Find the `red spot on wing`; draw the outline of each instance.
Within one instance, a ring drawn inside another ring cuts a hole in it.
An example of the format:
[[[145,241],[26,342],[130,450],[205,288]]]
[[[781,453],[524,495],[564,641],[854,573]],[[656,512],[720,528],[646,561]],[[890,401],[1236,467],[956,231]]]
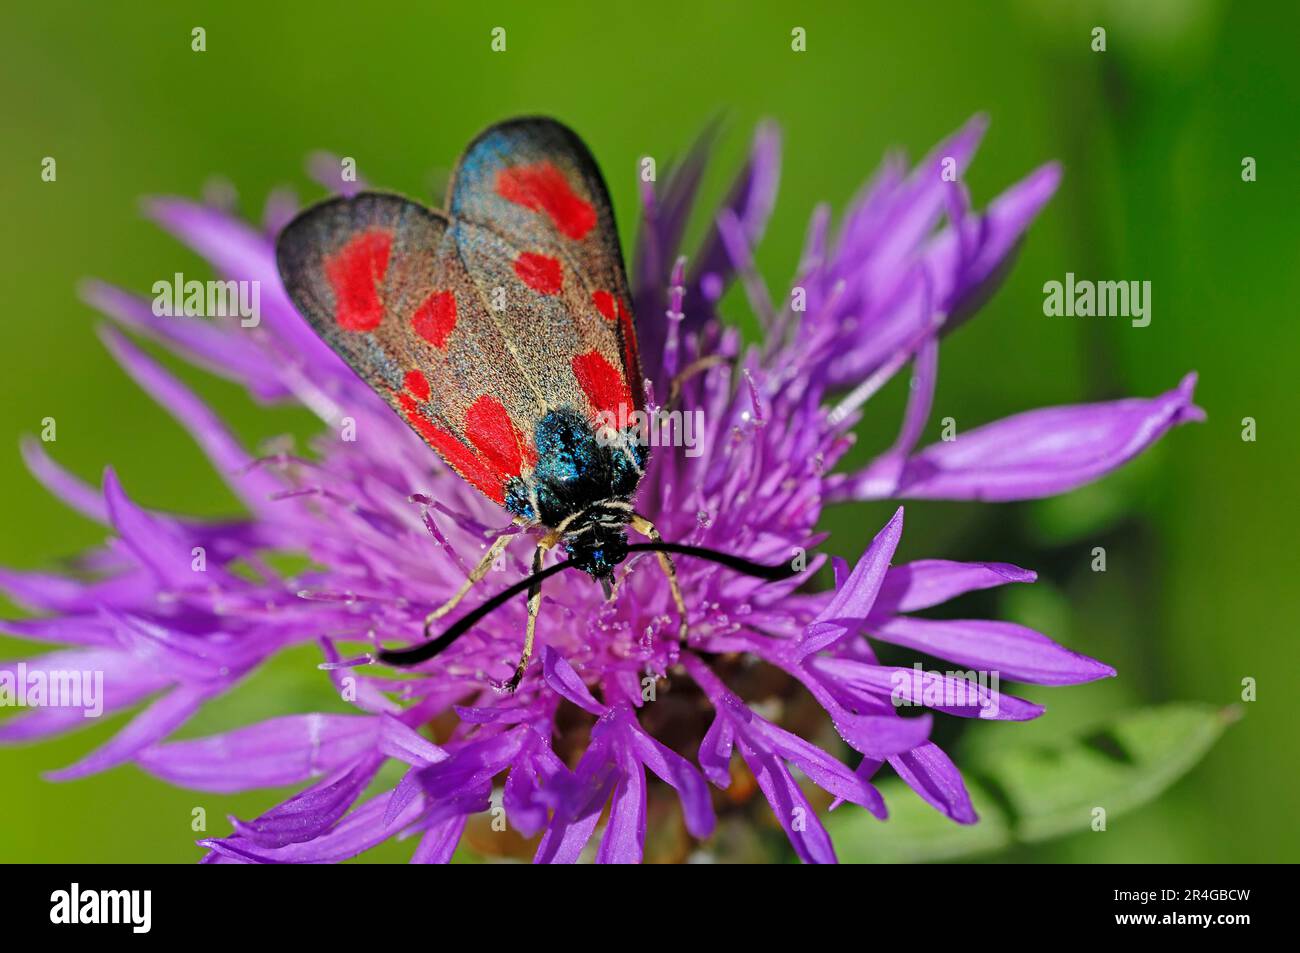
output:
[[[571,363],[575,377],[595,412],[608,412],[621,418],[635,407],[627,380],[599,351],[593,350],[575,356]]]
[[[611,293],[603,290],[596,290],[592,296],[593,304],[601,315],[607,320],[611,322],[615,321],[617,316],[616,312],[617,306],[616,300]]]
[[[407,372],[404,378],[404,384],[406,391],[421,401],[428,401],[431,395],[431,389],[428,381],[424,374],[418,369],[414,369]]]
[[[512,202],[536,212],[544,212],[559,231],[570,239],[581,240],[596,226],[597,213],[590,203],[574,193],[563,173],[547,160],[537,163],[501,169],[497,174],[496,189],[499,195]]]
[[[419,409],[418,402],[409,395],[405,393],[397,393],[396,397],[405,414],[408,418],[417,417],[424,419],[422,414]]]
[[[630,375],[639,375],[639,364],[636,334],[632,316],[624,301],[621,297],[618,301],[618,319],[623,339],[625,374]],[[638,387],[642,384],[639,379],[631,382]]]
[[[423,415],[415,401],[405,393],[400,393],[398,400],[407,418],[420,435],[467,481],[499,505],[504,505],[504,486],[507,477],[488,461],[482,458],[449,432],[439,427]]]
[[[529,252],[523,252],[518,255],[513,264],[515,272],[522,282],[543,295],[554,295],[560,292],[563,282],[563,269],[558,259],[550,256]]]
[[[513,423],[507,410],[500,401],[489,395],[483,395],[476,399],[466,412],[465,431],[468,438],[478,451],[503,473],[514,476],[521,475],[525,460],[531,466],[536,464],[537,458],[536,451],[526,443]]]
[[[335,318],[340,327],[347,331],[362,332],[373,330],[382,322],[384,308],[378,291],[387,271],[393,238],[391,232],[376,228],[357,234],[324,262],[324,270],[336,302]]]
[[[624,369],[629,378],[638,374],[638,356],[635,329],[630,311],[623,299],[603,290],[598,290],[593,293],[592,299],[595,307],[604,318],[612,323],[617,323],[622,337]],[[633,386],[640,382],[632,381]]]
[[[436,291],[428,295],[412,315],[411,322],[413,328],[420,337],[441,349],[445,348],[447,339],[454,329],[457,321],[457,308],[453,291]]]

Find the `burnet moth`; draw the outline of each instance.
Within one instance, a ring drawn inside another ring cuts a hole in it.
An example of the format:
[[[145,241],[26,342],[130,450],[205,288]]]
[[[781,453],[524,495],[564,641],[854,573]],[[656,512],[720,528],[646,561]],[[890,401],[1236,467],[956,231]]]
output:
[[[521,658],[505,690],[516,689],[530,659],[543,579],[569,567],[585,570],[612,596],[613,571],[631,552],[654,551],[669,581],[684,641],[688,617],[671,554],[701,557],[760,578],[779,579],[795,574],[789,566],[765,567],[727,554],[663,541],[633,502],[649,456],[638,428],[610,429],[607,420],[625,421],[645,403],[630,296],[610,200],[603,179],[588,149],[572,131],[552,119],[522,118],[492,126],[471,142],[453,174],[447,211],[436,211],[397,195],[369,192],[326,201],[300,214],[280,235],[277,250],[278,269],[293,303],[315,330],[462,478],[511,514],[515,523],[537,535],[531,575],[483,603],[433,639],[431,625],[453,609],[491,567],[512,536],[499,536],[456,594],[426,617],[422,644],[378,652],[380,662],[412,666],[433,657],[499,605],[527,590],[528,620]],[[570,558],[542,569],[542,553],[559,544]],[[628,526],[651,542],[628,544]]]

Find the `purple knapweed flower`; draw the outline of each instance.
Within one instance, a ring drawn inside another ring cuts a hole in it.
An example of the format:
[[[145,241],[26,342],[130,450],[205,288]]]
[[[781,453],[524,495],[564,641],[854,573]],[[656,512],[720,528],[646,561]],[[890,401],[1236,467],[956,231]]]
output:
[[[132,501],[110,469],[98,491],[61,469],[34,440],[22,447],[29,469],[61,500],[111,530],[110,543],[84,556],[89,578],[3,571],[0,586],[35,615],[3,624],[10,635],[69,647],[26,660],[28,670],[102,670],[108,713],[145,705],[109,742],[52,777],[70,780],[128,762],[179,786],[223,792],[305,783],[300,793],[204,845],[210,862],[317,862],[347,859],[392,836],[418,836],[415,861],[448,861],[469,825],[503,817],[539,862],[578,861],[600,829],[596,861],[641,861],[652,817],[656,857],[684,857],[715,829],[715,813],[761,794],[803,861],[836,859],[818,810],[849,801],[885,819],[887,807],[870,780],[886,761],[927,802],[960,824],[977,820],[957,767],[929,738],[932,715],[900,716],[901,699],[961,717],[1036,718],[1042,707],[983,686],[972,703],[950,704],[876,659],[864,635],[1017,682],[1069,686],[1115,673],[1022,625],[990,620],[931,620],[913,614],[973,590],[1035,580],[1032,572],[1002,563],[892,562],[904,526],[901,507],[852,567],[837,563],[833,591],[807,591],[827,502],[889,498],[1017,500],[1064,492],[1112,471],[1176,425],[1203,416],[1192,402],[1193,377],[1158,397],[1031,411],[917,450],[930,411],[940,338],[991,293],[1024,231],[1059,183],[1056,165],[1040,167],[978,213],[961,185],[940,175],[945,156],[966,169],[985,126],[974,119],[908,173],[900,159],[888,160],[832,233],[827,209],[815,211],[792,293],[774,307],[751,261],[775,198],[780,148],[774,128],[760,128],[749,161],[687,268],[678,250],[709,150],[702,143],[656,188],[647,184],[633,277],[650,402],[669,405],[669,381],[683,375],[675,406],[702,414],[696,455],[665,447],[655,451],[637,503],[667,539],[726,551],[766,564],[807,560],[802,577],[769,584],[685,557],[678,564],[691,622],[689,645],[679,645],[669,588],[649,554],[627,560],[612,602],[581,573],[549,581],[538,627],[539,654],[514,696],[490,687],[511,673],[524,632],[525,604],[511,602],[414,673],[355,664],[378,646],[418,642],[424,616],[452,593],[508,520],[453,473],[312,333],[284,295],[273,256],[274,237],[293,209],[277,194],[259,231],[219,209],[174,199],[151,201],[149,213],[228,278],[261,282],[261,325],[155,317],[148,301],[99,283],[86,296],[122,328],[157,340],[202,368],[241,384],[260,402],[300,402],[328,424],[310,452],[252,456],[184,384],[111,325],[101,335],[122,368],[188,429],[246,507],[246,515],[215,523],[153,512]],[[196,711],[284,648],[317,642],[329,677],[356,714],[292,713],[212,737],[167,741]],[[866,400],[910,364],[913,385],[897,441],[861,471],[836,470]],[[80,711],[39,707],[0,723],[0,740],[28,742],[82,724]],[[717,302],[737,277],[763,326],[763,338],[748,345],[721,320]],[[465,604],[469,607],[526,573],[532,546],[522,539]],[[289,579],[268,568],[263,553],[286,550],[307,554],[311,566]],[[811,740],[830,726],[852,753],[852,767]],[[386,787],[375,780],[388,761],[406,766],[401,781]],[[666,807],[668,795],[680,803],[681,827]],[[195,547],[207,554],[205,571],[195,572]]]

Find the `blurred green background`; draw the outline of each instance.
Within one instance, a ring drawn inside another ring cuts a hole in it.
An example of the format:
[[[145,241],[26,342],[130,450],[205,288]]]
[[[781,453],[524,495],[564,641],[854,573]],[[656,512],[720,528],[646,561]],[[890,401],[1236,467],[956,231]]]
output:
[[[1196,368],[1208,423],[1177,429],[1146,457],[1099,484],[1053,502],[1007,505],[910,503],[901,556],[1008,560],[1040,570],[1043,582],[988,598],[980,608],[1033,626],[1120,669],[1120,678],[1077,688],[1024,692],[1050,709],[1037,723],[943,726],[955,755],[1071,735],[1115,714],[1170,700],[1237,702],[1243,677],[1257,678],[1260,692],[1205,760],[1155,802],[1114,822],[1105,834],[1084,833],[993,857],[1059,861],[1256,861],[1300,859],[1297,717],[1283,689],[1298,673],[1295,482],[1300,273],[1298,8],[1293,5],[1218,2],[816,3],[795,14],[787,3],[670,2],[617,9],[607,4],[310,3],[84,4],[48,2],[6,9],[0,43],[3,116],[2,373],[0,565],[46,569],[102,538],[102,530],[54,502],[21,467],[16,444],[48,415],[59,421],[54,457],[92,482],[111,461],[134,498],[148,505],[207,515],[230,513],[236,504],[186,435],[115,368],[93,333],[98,318],[74,296],[78,280],[94,275],[142,292],[175,271],[204,275],[201,263],[138,214],[137,197],[161,192],[197,196],[213,176],[235,184],[243,212],[256,219],[268,189],[288,183],[310,200],[321,193],[303,174],[304,157],[319,147],[355,157],[369,182],[424,196],[480,127],[518,113],[552,113],[588,141],[609,179],[626,246],[635,233],[635,159],[678,155],[720,109],[727,127],[704,197],[719,197],[759,118],[777,119],[786,138],[781,193],[759,261],[774,290],[787,285],[813,204],[827,199],[839,210],[892,145],[916,157],[978,110],[993,121],[968,180],[978,206],[1047,158],[1061,159],[1066,174],[999,295],[945,344],[929,442],[944,415],[967,427],[1039,405],[1159,393]],[[193,861],[190,809],[205,806],[212,833],[226,832],[225,813],[251,817],[275,802],[276,791],[226,797],[177,791],[129,767],[67,785],[38,779],[101,743],[123,721],[111,718],[76,735],[33,747],[0,750],[0,861]],[[310,654],[286,656],[196,722],[187,735],[334,702]],[[1041,285],[1070,271],[1081,277],[1152,281],[1153,323],[1141,330],[1119,320],[1044,318]],[[184,375],[252,443],[313,428],[305,412],[258,407],[234,388],[189,370]],[[855,558],[890,508],[877,505],[829,511],[832,550]],[[899,380],[873,404],[856,460],[894,439],[903,395]],[[1088,570],[1094,545],[1107,547],[1109,571]],[[57,183],[40,181],[41,157],[58,159]],[[507,53],[489,51],[492,27],[507,28]],[[791,27],[807,29],[807,53],[790,51]],[[192,27],[207,29],[207,52],[190,51]],[[1090,50],[1092,27],[1107,29],[1107,52]],[[1242,182],[1242,157],[1257,159],[1258,181]],[[1258,420],[1258,442],[1240,439],[1245,416]],[[731,297],[731,317],[749,327],[742,298]],[[387,845],[377,858],[405,858],[411,846]],[[18,656],[31,648],[4,640],[0,652]]]

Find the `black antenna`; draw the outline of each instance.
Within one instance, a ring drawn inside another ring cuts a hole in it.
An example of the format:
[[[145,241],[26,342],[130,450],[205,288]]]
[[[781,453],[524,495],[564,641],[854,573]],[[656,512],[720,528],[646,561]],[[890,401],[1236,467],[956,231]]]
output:
[[[702,559],[723,565],[742,574],[770,581],[778,581],[798,576],[802,570],[795,569],[790,563],[783,563],[773,566],[753,562],[731,554],[700,547],[660,540],[656,542],[632,544],[627,547],[629,552],[668,552]]]
[[[459,619],[438,637],[408,648],[398,649],[381,649],[376,657],[380,662],[395,666],[414,666],[437,656],[486,616],[513,598],[527,591],[547,578],[573,567],[573,560],[569,559],[545,568],[509,586]],[[750,561],[734,555],[691,545],[660,541],[634,544],[627,546],[628,552],[665,552],[698,558],[720,564],[740,573],[769,581],[778,581],[798,576],[801,571],[786,563],[770,566]]]

